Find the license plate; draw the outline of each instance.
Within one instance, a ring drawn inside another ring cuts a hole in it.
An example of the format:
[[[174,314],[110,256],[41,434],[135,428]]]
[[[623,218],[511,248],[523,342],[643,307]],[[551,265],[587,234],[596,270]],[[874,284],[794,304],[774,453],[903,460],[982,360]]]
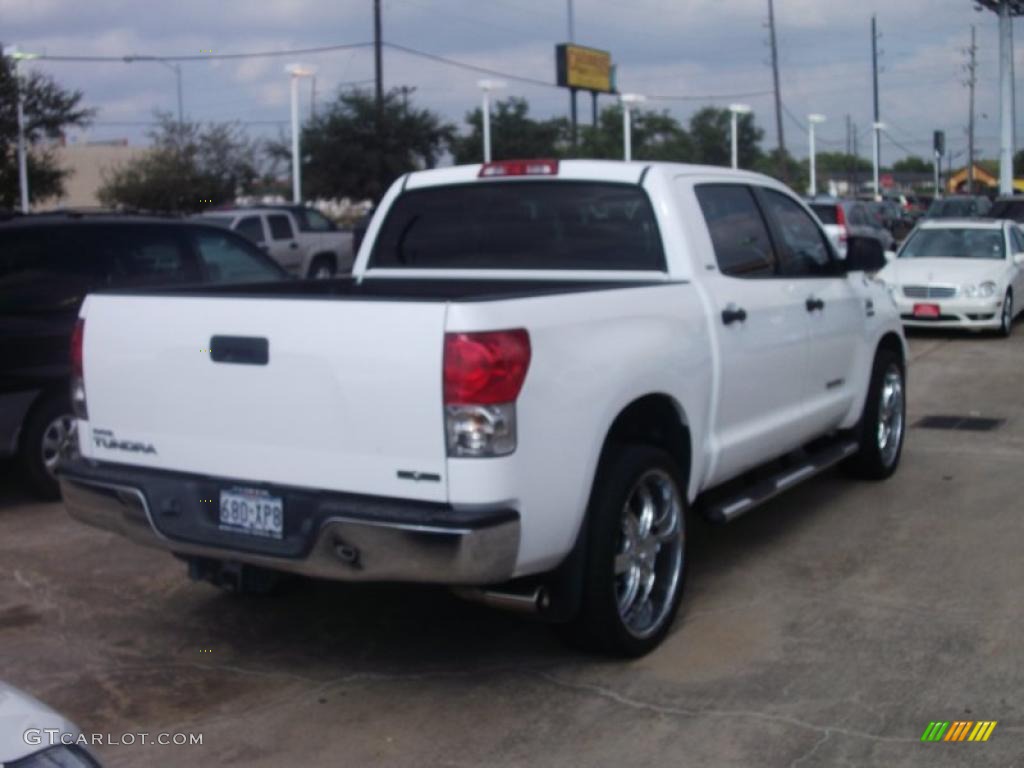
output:
[[[276,539],[281,539],[283,534],[283,500],[259,489],[232,488],[220,491],[220,529]]]
[[[935,304],[915,304],[913,308],[913,314],[915,317],[928,318],[938,318],[941,314],[939,305]]]

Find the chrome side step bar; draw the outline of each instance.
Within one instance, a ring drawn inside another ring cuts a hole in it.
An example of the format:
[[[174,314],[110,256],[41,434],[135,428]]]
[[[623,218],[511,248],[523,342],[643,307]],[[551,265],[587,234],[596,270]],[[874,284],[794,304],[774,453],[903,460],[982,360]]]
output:
[[[793,486],[828,469],[857,452],[857,442],[836,443],[807,456],[798,465],[785,467],[773,475],[752,485],[748,485],[702,506],[702,512],[711,522],[718,523],[730,522]]]

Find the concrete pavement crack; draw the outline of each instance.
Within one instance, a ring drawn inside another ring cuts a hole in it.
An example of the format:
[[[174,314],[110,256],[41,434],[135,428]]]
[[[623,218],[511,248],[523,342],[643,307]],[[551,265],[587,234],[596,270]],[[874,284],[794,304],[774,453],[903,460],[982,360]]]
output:
[[[631,709],[644,710],[660,714],[683,717],[742,717],[790,726],[823,734],[833,733],[877,742],[894,743],[917,743],[920,739],[907,737],[887,737],[847,728],[830,725],[820,725],[791,716],[750,710],[729,710],[708,708],[692,709],[662,705],[635,699],[604,686],[566,681],[548,673],[538,672],[537,676],[557,686],[580,693],[595,695]]]

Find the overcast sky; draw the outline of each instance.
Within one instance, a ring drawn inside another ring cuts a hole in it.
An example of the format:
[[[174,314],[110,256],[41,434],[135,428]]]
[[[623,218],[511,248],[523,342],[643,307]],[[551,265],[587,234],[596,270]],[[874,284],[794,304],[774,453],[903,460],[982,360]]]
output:
[[[907,154],[893,140],[916,153],[930,155],[932,129],[945,129],[953,152],[965,150],[968,97],[963,68],[972,24],[977,27],[977,143],[983,156],[996,156],[999,123],[997,19],[992,12],[976,13],[970,0],[775,0],[783,103],[792,114],[783,121],[787,146],[796,155],[807,155],[806,116],[809,112],[826,113],[829,121],[818,129],[819,149],[844,150],[847,112],[859,127],[861,155],[870,156],[871,92],[870,17],[877,14],[881,40],[881,112],[891,138],[883,141],[883,163]],[[372,41],[372,0],[175,0],[161,3],[105,0],[0,0],[0,35],[5,43],[52,55],[165,56],[283,50]],[[699,101],[651,100],[649,107],[669,110],[681,120],[706,103],[749,102],[772,147],[776,139],[767,38],[767,0],[575,0],[575,41],[613,52],[620,89],[659,97],[714,96]],[[554,45],[568,38],[565,0],[382,0],[385,41],[532,79],[554,81]],[[276,135],[288,120],[288,79],[283,70],[290,58],[182,62],[185,114],[193,120],[244,120],[254,136]],[[31,64],[77,90],[100,112],[86,139],[125,138],[141,144],[154,109],[175,110],[174,73],[157,63],[78,63],[42,61]],[[478,74],[385,48],[384,87],[414,86],[413,100],[458,122],[479,101]],[[317,101],[323,103],[343,84],[373,79],[372,47],[296,57],[317,67]],[[506,94],[526,97],[537,116],[567,114],[568,94],[562,90],[510,80]],[[1015,66],[1024,81],[1024,40],[1020,40]],[[580,97],[581,121],[589,120],[589,98]],[[303,111],[309,113],[309,83],[303,91]],[[1018,134],[1024,140],[1023,122],[1018,114]]]

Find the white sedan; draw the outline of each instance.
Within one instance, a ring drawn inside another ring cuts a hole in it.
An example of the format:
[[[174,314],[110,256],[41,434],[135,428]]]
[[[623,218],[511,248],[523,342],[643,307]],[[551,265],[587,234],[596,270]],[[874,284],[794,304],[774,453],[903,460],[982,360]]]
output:
[[[974,330],[995,330],[1006,336],[1010,335],[1017,304],[1024,309],[1024,232],[1014,222],[998,220],[937,219],[922,222],[904,242],[897,255],[877,276],[888,284],[905,326],[964,328]]]

